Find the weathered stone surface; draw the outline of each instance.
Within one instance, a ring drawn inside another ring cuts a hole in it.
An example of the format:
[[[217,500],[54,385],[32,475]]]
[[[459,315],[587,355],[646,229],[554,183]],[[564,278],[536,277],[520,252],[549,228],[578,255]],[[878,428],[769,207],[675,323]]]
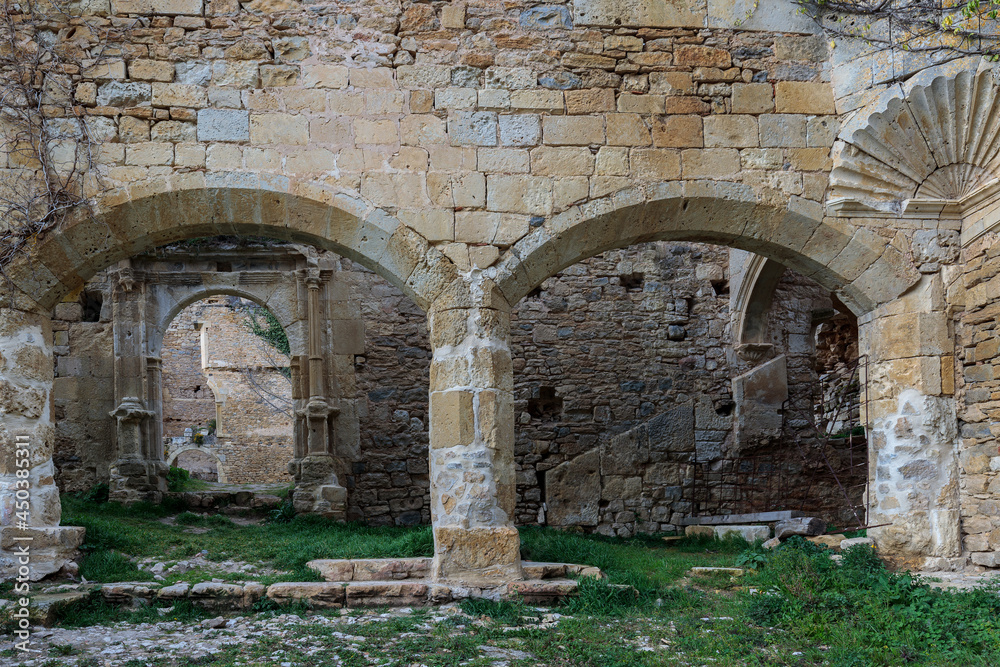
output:
[[[199,141],[214,141],[235,142],[246,141],[250,140],[249,112],[239,110],[217,109],[203,109],[198,111],[198,124],[197,129]]]
[[[811,536],[804,538],[809,541],[809,542],[835,550],[839,550],[842,544],[846,539],[843,535],[839,534],[835,535],[827,535]]]
[[[776,523],[774,529],[775,537],[779,539],[784,539],[793,535],[808,536],[813,536],[820,535],[826,531],[826,522],[821,519],[813,517],[800,517],[784,520]]]
[[[281,604],[287,604],[299,601],[307,601],[310,605],[320,608],[340,608],[344,606],[346,599],[346,590],[344,585],[338,582],[281,582],[270,585],[267,589],[267,597]]]
[[[851,538],[845,539],[840,543],[839,548],[841,552],[853,547],[860,546],[870,548],[874,548],[874,542],[871,538],[863,537],[856,538]]]
[[[554,525],[583,525],[595,526],[598,522],[598,506],[601,495],[601,459],[599,451],[591,451],[559,465],[546,474],[546,503],[548,507],[548,521]]]

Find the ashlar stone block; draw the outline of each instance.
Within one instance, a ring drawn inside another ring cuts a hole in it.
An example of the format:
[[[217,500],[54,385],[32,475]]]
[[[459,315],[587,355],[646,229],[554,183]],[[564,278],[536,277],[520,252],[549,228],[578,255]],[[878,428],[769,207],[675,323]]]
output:
[[[457,390],[431,392],[430,404],[431,418],[431,448],[438,449],[470,445],[475,437],[473,401],[473,394],[467,391]]]
[[[227,109],[203,109],[198,112],[198,122],[197,129],[199,141],[222,142],[229,142],[250,141],[250,123],[248,111]]]

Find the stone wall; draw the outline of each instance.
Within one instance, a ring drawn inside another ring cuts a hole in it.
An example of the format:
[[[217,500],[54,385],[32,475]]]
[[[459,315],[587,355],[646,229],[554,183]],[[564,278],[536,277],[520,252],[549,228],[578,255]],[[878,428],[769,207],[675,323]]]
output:
[[[287,466],[293,455],[291,381],[281,372],[289,363],[288,358],[251,332],[245,324],[247,301],[224,296],[205,299],[182,310],[169,326],[163,340],[162,356],[163,412],[164,436],[170,438],[183,437],[186,428],[204,428],[215,422],[215,434],[208,441],[220,460],[219,466],[228,483],[290,483]]]
[[[816,485],[795,484],[802,459],[791,441],[768,437],[734,446],[732,378],[755,365],[738,359],[731,351],[728,250],[718,246],[659,242],[608,252],[570,267],[546,282],[515,306],[512,317],[516,412],[517,522],[574,525],[619,535],[675,529],[682,517],[695,513],[722,513],[747,510],[747,501],[733,494],[731,473],[747,455],[768,456],[787,466],[774,473],[785,478],[752,501],[761,507],[807,509],[837,520],[844,504],[829,481]],[[430,519],[428,464],[427,389],[430,355],[425,315],[408,297],[371,272],[344,258],[337,272],[365,324],[364,354],[353,357],[359,398],[360,454],[348,464],[348,518],[376,524],[428,523]],[[291,458],[290,422],[252,390],[237,366],[263,367],[253,377],[277,396],[288,392],[286,380],[272,369],[274,356],[261,354],[260,341],[249,335],[227,297],[213,297],[183,309],[170,325],[163,344],[164,436],[173,437],[216,418],[216,399],[226,400],[219,434],[209,440],[229,483],[288,481],[284,467]],[[786,383],[793,395],[816,385],[815,318],[830,310],[830,296],[810,280],[787,270],[776,288],[767,328],[773,356],[784,355],[787,365]],[[701,466],[703,473],[696,484],[694,466]],[[808,424],[796,427],[808,439]]]
[[[956,389],[965,407],[960,413],[960,465],[963,475],[961,483],[962,540],[974,563],[991,567],[1000,566],[1000,458],[996,440],[1000,433],[1000,403],[997,392],[1000,387],[1000,372],[997,365],[1000,345],[1000,283],[996,277],[1000,271],[1000,236],[992,233],[984,235],[964,249],[965,273],[952,288],[964,291],[965,307],[957,319],[959,351]]]
[[[163,388],[163,434],[165,438],[183,437],[186,429],[207,428],[210,422],[216,419],[216,398],[202,367],[202,346],[201,335],[195,324],[204,321],[206,307],[197,302],[180,312],[171,323],[165,334],[161,351]]]
[[[103,276],[98,276],[84,288],[69,296],[55,308],[53,322],[55,373],[53,392],[55,435],[54,461],[58,471],[58,482],[63,491],[74,492],[85,491],[101,480],[106,480],[111,466],[116,457],[113,420],[109,415],[115,408],[112,309],[108,286]]]

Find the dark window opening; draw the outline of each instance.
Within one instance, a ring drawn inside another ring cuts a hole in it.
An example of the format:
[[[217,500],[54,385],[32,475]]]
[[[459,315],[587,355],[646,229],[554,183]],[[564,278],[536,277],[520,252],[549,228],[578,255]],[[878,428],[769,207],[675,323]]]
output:
[[[540,492],[542,498],[546,498],[546,484],[545,471],[536,471],[536,482]]]
[[[216,268],[217,272],[232,272],[232,266],[231,262],[218,261]]]
[[[644,283],[644,274],[640,273],[631,273],[633,274],[619,275],[620,284],[628,291],[641,291]]]
[[[716,296],[722,296],[730,294],[730,289],[728,280],[713,280],[711,284]]]
[[[730,416],[733,412],[735,408],[735,402],[731,400],[725,399],[726,400],[717,401],[715,407],[715,412],[720,416]]]
[[[538,418],[555,417],[561,414],[563,406],[563,399],[555,395],[555,388],[543,386],[539,387],[538,396],[528,400],[527,412],[534,418]]]
[[[93,292],[84,292],[82,302],[83,312],[82,321],[95,323],[100,321],[102,306],[103,308],[103,294],[98,291]]]

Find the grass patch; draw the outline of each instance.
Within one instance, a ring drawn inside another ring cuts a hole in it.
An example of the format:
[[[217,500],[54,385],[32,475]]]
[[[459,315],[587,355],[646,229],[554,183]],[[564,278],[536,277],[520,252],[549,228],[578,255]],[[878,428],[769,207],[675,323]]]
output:
[[[152,575],[148,572],[140,571],[136,564],[120,553],[104,548],[91,551],[84,556],[80,566],[80,575],[89,581],[101,582],[142,581],[152,580]]]
[[[533,621],[539,612],[519,601],[465,600],[460,607],[477,622],[460,615],[429,624],[425,616],[356,623],[347,632],[367,638],[362,649],[373,658],[431,665],[490,664],[480,651],[485,646],[524,650],[533,658],[509,664],[581,665],[599,667],[707,664],[724,666],[785,665],[970,667],[1000,664],[1000,586],[969,591],[937,591],[917,576],[889,571],[868,547],[854,547],[836,564],[825,549],[794,537],[773,551],[740,540],[688,539],[665,542],[657,537],[621,539],[536,528],[522,528],[522,555],[527,560],[577,563],[601,567],[608,579],[582,578],[578,594],[554,610],[570,616],[553,629]],[[82,571],[89,580],[112,581],[142,578],[126,556],[174,560],[205,551],[209,560],[235,559],[263,564],[284,571],[261,582],[320,579],[304,565],[314,558],[368,558],[428,556],[432,553],[431,528],[370,527],[332,522],[315,516],[293,516],[287,521],[240,527],[225,518],[182,512],[171,526],[160,520],[180,510],[142,504],[128,508],[64,495],[65,524],[87,526],[87,556]],[[64,612],[63,625],[94,625],[120,621],[193,620],[205,617],[201,610],[179,604],[165,617],[154,606],[138,609],[112,607],[96,596]],[[737,566],[749,568],[743,578],[686,576],[693,566]],[[362,658],[335,645],[325,646],[316,658],[347,665]],[[261,637],[231,653],[232,661],[245,660],[244,649],[269,656],[277,649]],[[279,609],[265,599],[251,613],[305,613],[305,608]],[[301,627],[302,636],[324,637],[331,628]],[[190,581],[211,575],[199,569],[176,577]]]
[[[63,523],[87,528],[85,548],[93,552],[112,550],[135,558],[184,559],[205,551],[207,560],[218,561],[229,559],[263,563],[278,569],[303,573],[307,561],[319,558],[373,558],[430,556],[434,552],[431,528],[368,527],[355,524],[343,524],[312,515],[296,516],[286,523],[240,526],[223,516],[209,516],[186,512],[177,515],[175,522],[179,525],[169,525],[158,520],[176,513],[176,507],[157,506],[141,503],[127,507],[114,503],[99,503],[63,496]],[[208,529],[197,534],[186,532],[192,527]]]
[[[67,605],[59,610],[56,623],[64,627],[87,627],[97,625],[107,625],[122,622],[137,624],[144,623],[154,623],[166,621],[197,621],[209,617],[212,613],[185,600],[177,601],[170,606],[158,601],[133,609],[133,608],[109,604],[98,593],[86,599]]]

